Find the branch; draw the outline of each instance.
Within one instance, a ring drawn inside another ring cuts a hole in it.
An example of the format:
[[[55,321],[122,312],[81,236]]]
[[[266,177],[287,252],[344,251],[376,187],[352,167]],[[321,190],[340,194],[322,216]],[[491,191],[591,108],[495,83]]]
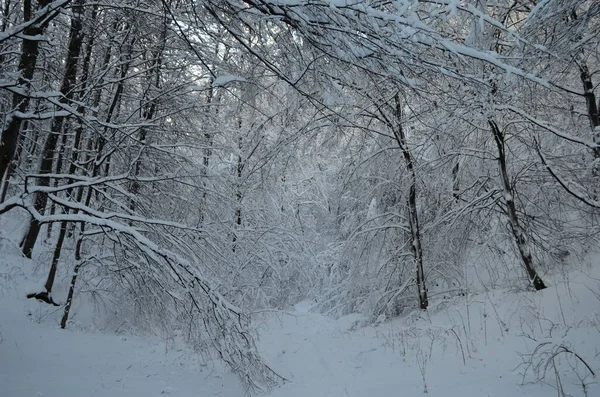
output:
[[[540,158],[542,163],[548,171],[553,178],[562,186],[565,191],[578,200],[593,208],[600,208],[600,202],[584,197],[579,193],[575,192],[570,186],[569,188],[569,182],[564,181],[552,168],[548,163],[541,151],[540,146],[536,139],[534,138],[536,150]]]

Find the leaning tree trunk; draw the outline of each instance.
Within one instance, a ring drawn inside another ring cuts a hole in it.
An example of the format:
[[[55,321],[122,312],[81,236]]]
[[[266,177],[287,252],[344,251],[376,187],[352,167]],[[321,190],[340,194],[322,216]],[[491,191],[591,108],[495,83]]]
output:
[[[83,41],[83,21],[84,9],[83,11],[84,0],[77,0],[74,5],[72,11],[71,25],[65,71],[61,87],[61,96],[59,100],[62,103],[67,104],[73,99],[73,88],[76,81],[77,67],[79,57]],[[43,149],[41,162],[39,172],[41,174],[48,174],[52,172],[52,166],[59,135],[62,132],[64,117],[55,117],[51,127],[51,131],[47,138]],[[28,231],[21,244],[22,251],[25,256],[30,258],[36,241],[39,234],[41,225],[38,221],[32,218]],[[43,213],[47,203],[47,195],[40,192],[35,195],[34,200],[34,207],[39,213]],[[38,184],[41,186],[49,186],[50,178],[46,177],[38,178]]]
[[[74,292],[81,268],[84,262],[82,259],[83,243],[86,223],[81,223],[77,240],[75,246],[74,258],[76,263],[73,271],[66,301],[60,325],[62,329],[66,329],[74,296]],[[95,154],[95,161],[89,163],[91,168],[89,172],[92,178],[96,177],[100,170],[102,164],[103,152],[105,140],[101,137],[96,141]],[[94,35],[92,34],[89,39],[87,51],[83,61],[82,76],[83,85],[82,92],[84,96],[87,87],[92,48],[94,44]],[[81,202],[86,207],[90,206],[93,191],[92,187],[88,187],[85,199],[83,197],[85,190],[82,186],[76,192],[74,201],[78,203]],[[76,130],[76,134],[75,139],[77,143],[76,148],[82,144],[84,126],[81,121]],[[88,163],[89,155],[92,151],[93,139],[88,139],[88,150],[82,154],[84,163]],[[103,67],[108,66],[111,54],[109,49],[104,57]],[[91,19],[95,21],[97,14],[97,5],[92,10]],[[75,167],[75,159],[79,157],[79,149],[77,154],[73,153],[73,160],[70,166]],[[94,100],[93,108],[97,108],[100,98],[99,94]],[[108,119],[112,119],[112,112],[115,108],[111,106],[111,111],[109,111]],[[67,224],[64,221],[61,226],[61,232],[66,229]],[[80,105],[79,112],[83,115],[86,109]],[[117,95],[121,95],[122,89],[116,89]],[[74,209],[73,213],[78,213],[79,209]]]
[[[520,224],[518,217],[514,200],[513,191],[508,175],[505,148],[505,144],[504,135],[495,122],[491,118],[488,122],[491,128],[498,151],[498,162],[503,191],[505,200],[506,210],[509,220],[510,227],[516,244],[518,248],[523,265],[535,290],[541,290],[546,288],[545,284],[537,273],[533,265],[533,260],[528,236]]]
[[[82,255],[82,248],[86,223],[81,223],[79,235],[75,247],[75,258],[76,264],[73,271],[65,306],[61,320],[61,328],[66,328],[72,304],[75,288],[79,273],[83,264]],[[95,161],[91,163],[92,170],[91,175],[92,178],[96,177],[100,169],[101,164],[99,160],[103,155],[101,147],[100,150],[96,152]],[[86,208],[90,206],[93,190],[91,186],[89,186],[83,204]],[[77,192],[76,202],[82,202],[83,194],[84,190],[80,188]],[[66,232],[66,222],[63,222],[61,226],[61,232],[59,236],[59,240]],[[73,213],[78,213],[79,209],[75,209]]]
[[[66,329],[74,295],[74,292],[79,273],[82,265],[83,265],[82,256],[82,247],[84,235],[85,228],[85,224],[82,223],[79,237],[76,244],[75,251],[75,258],[76,264],[74,268],[65,305],[60,325],[62,329]]]
[[[65,238],[66,232],[66,227],[64,228],[61,227],[59,236],[55,248],[51,265],[50,270],[45,283],[43,291],[36,293],[31,293],[27,295],[27,298],[34,298],[41,301],[51,304],[55,306],[59,306],[59,304],[54,301],[52,297],[52,290],[54,283],[57,270],[58,263],[60,258],[62,247]]]
[[[65,306],[61,320],[61,328],[65,329],[67,325],[74,294],[76,284],[81,267],[83,265],[82,256],[82,247],[85,229],[85,223],[81,223],[79,236],[76,243],[75,250],[75,258],[76,264],[73,271]],[[83,203],[86,208],[90,203],[92,195],[92,188],[89,186],[85,200]],[[59,235],[59,239],[66,234],[66,222],[63,222],[61,226],[61,231]],[[81,188],[78,192],[78,202],[82,199],[83,191]],[[99,167],[95,166],[93,169],[92,176],[97,174]],[[101,153],[96,153],[96,160],[101,156]]]
[[[417,205],[416,185],[417,181],[413,157],[408,147],[401,119],[402,115],[402,107],[399,95],[395,94],[395,107],[396,125],[393,129],[396,140],[403,154],[405,164],[410,180],[409,194],[407,201],[409,217],[411,250],[413,255],[416,271],[416,280],[419,303],[419,307],[424,310],[428,308],[428,297],[425,279],[423,263],[423,255]]]

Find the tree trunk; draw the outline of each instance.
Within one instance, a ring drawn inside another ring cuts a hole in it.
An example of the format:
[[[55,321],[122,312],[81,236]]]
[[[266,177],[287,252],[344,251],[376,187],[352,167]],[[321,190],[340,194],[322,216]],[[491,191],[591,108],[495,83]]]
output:
[[[241,116],[238,120],[238,151],[236,171],[236,198],[234,220],[234,226],[232,251],[235,252],[237,248],[237,242],[238,238],[237,233],[242,224],[242,197],[243,199],[242,190],[242,178],[244,166],[245,164],[242,156],[243,148],[243,139],[241,133],[242,123]]]
[[[491,118],[488,122],[491,128],[498,151],[498,161],[501,180],[509,222],[514,239],[519,251],[522,262],[527,272],[529,279],[535,290],[541,290],[546,288],[545,284],[535,270],[529,241],[527,234],[520,225],[519,222],[513,195],[513,190],[511,186],[507,170],[504,136],[495,122]]]
[[[242,157],[243,144],[243,140],[241,134],[238,139],[238,148],[239,152],[236,170],[237,181],[236,186],[236,201],[235,222],[238,227],[242,225],[242,211],[241,207],[242,203],[242,178],[244,166],[244,161]],[[241,120],[240,122],[240,128],[241,126]]]
[[[27,27],[23,31],[23,37],[21,53],[18,67],[19,75],[16,86],[17,89],[13,95],[12,102],[12,110],[6,117],[5,127],[0,136],[0,177],[5,175],[15,154],[20,131],[23,120],[19,115],[27,112],[31,98],[28,94],[34,74],[38,58],[39,44],[39,37],[42,36],[47,26],[57,13],[49,10],[47,18],[38,18],[36,22]],[[24,0],[23,5],[24,22],[31,21],[33,14],[32,0]],[[40,0],[37,7],[41,9],[52,2],[49,0]]]
[[[55,164],[54,171],[55,174],[60,174],[63,168],[63,161],[65,154],[67,143],[67,139],[70,134],[64,133],[62,135],[61,141],[56,151],[57,155],[57,159]],[[50,204],[49,213],[50,216],[55,215],[56,211],[56,203],[52,201]],[[49,223],[47,226],[47,239],[50,240],[52,233],[52,229],[53,223]],[[51,187],[58,187],[58,178],[53,178],[51,182]]]
[[[82,31],[83,7],[84,0],[78,0],[73,7],[73,15],[71,25],[71,30],[65,75],[61,89],[65,102],[73,98],[73,94],[71,91],[76,79],[78,57],[80,52],[83,40],[83,35]],[[51,294],[66,234],[67,234],[68,222],[64,221],[61,223],[59,235],[56,243],[48,276],[43,291],[39,293],[27,295],[31,298],[39,299],[51,304],[57,305],[54,301]],[[69,167],[69,174],[75,173],[75,164],[77,153],[76,147],[79,143],[76,137]],[[57,132],[62,130],[63,117],[53,119],[52,131]],[[35,236],[30,240],[31,244],[35,244]],[[61,165],[57,164],[57,172],[60,172]],[[51,172],[52,160],[45,165],[49,165]],[[49,178],[43,178],[44,182],[48,184]],[[46,155],[48,147],[43,148]],[[30,247],[28,252],[31,253],[33,246]],[[36,222],[38,226],[37,231],[39,234],[39,224]],[[62,145],[64,151],[65,140]],[[52,230],[49,223],[49,231]],[[45,194],[43,199],[47,200]],[[42,209],[46,206],[44,202]],[[69,209],[65,209],[67,214]],[[45,164],[43,159],[42,166]],[[34,230],[30,227],[29,231]]]
[[[458,160],[452,169],[453,183],[453,197],[456,202],[458,202],[460,198],[460,181],[458,173],[459,175],[460,166]]]
[[[56,306],[60,305],[54,301],[52,297],[52,290],[57,270],[59,259],[60,261],[61,252],[65,237],[67,228],[67,222],[62,222],[58,239],[56,244],[50,269],[46,282],[45,281],[44,291],[37,293],[28,294],[27,297],[37,299]]]
[[[62,329],[66,328],[74,295],[74,291],[76,284],[79,272],[82,265],[81,254],[83,240],[83,236],[85,229],[85,225],[86,224],[82,223],[79,237],[77,240],[75,251],[75,258],[76,264],[74,268],[71,280],[67,298],[60,325]]]
[[[407,199],[409,224],[411,232],[410,236],[411,248],[416,269],[416,282],[418,290],[419,307],[424,310],[428,308],[428,298],[423,265],[423,255],[417,205],[416,183],[417,181],[413,158],[407,144],[401,120],[402,112],[402,107],[399,95],[395,94],[395,99],[396,125],[393,129],[396,140],[403,154],[405,164],[410,180],[409,194]]]
[[[212,135],[210,130],[211,120],[210,114],[212,113],[212,106],[214,98],[214,87],[212,86],[215,78],[210,78],[206,98],[206,110],[207,114],[204,121],[204,141],[203,143],[205,146],[203,150],[203,166],[201,170],[202,185],[203,189],[200,207],[199,220],[200,225],[204,223],[206,209],[205,209],[207,201],[207,186],[206,179],[212,155]],[[215,112],[219,113],[217,105]]]
[[[585,63],[580,63],[580,76],[584,90],[584,96],[586,100],[587,112],[593,134],[593,142],[597,145],[594,151],[595,160],[600,158],[600,117],[594,91],[594,87],[588,67]]]
[[[22,144],[19,144],[20,142],[22,143],[22,138],[17,138],[17,148],[14,156],[10,163],[9,167],[7,169],[4,175],[4,179],[0,178],[2,182],[0,197],[0,203],[4,202],[6,198],[10,184],[10,179],[13,174],[17,168],[17,164],[19,163],[23,152],[22,148]],[[26,121],[23,125],[27,125]]]
[[[73,6],[69,39],[68,51],[66,60],[65,71],[60,91],[62,95],[60,99],[60,103],[69,103],[73,97],[73,89],[76,79],[78,61],[83,41],[83,32],[84,0],[77,0]],[[39,171],[40,174],[48,174],[52,172],[52,166],[58,138],[62,131],[64,117],[55,117],[52,124],[51,131],[45,142],[42,154],[42,158]],[[30,223],[28,231],[21,244],[22,252],[26,257],[31,258],[32,251],[40,231],[40,223],[33,218]],[[42,193],[37,193],[34,198],[34,208],[40,213],[44,212],[47,202],[47,195]],[[49,186],[50,178],[43,177],[38,179],[39,186]]]

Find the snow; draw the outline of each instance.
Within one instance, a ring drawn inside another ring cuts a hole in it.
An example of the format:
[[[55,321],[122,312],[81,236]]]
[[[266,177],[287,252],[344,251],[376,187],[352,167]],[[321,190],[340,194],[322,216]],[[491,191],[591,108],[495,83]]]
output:
[[[234,375],[225,371],[219,364],[204,363],[200,357],[172,341],[168,342],[155,338],[148,338],[92,332],[91,321],[84,327],[85,332],[58,329],[57,319],[62,313],[62,307],[57,311],[47,304],[25,299],[25,291],[39,284],[33,274],[36,266],[33,262],[18,257],[7,241],[7,236],[0,236],[0,243],[0,336],[0,396],[13,397],[53,396],[70,397],[90,396],[125,397],[170,395],[175,396],[244,396],[244,391]],[[86,322],[97,313],[88,307],[89,312],[76,313],[76,320]],[[56,294],[60,300],[65,297],[64,290]]]
[[[13,303],[6,305],[4,301],[1,307],[3,322],[1,330],[3,341],[0,346],[0,382],[3,396],[16,397],[49,396],[96,396],[127,397],[161,395],[231,395],[241,395],[241,391],[233,375],[213,373],[193,360],[192,356],[184,351],[170,350],[163,342],[110,335],[88,334],[64,331],[31,322],[28,317],[35,317],[34,313],[26,317],[18,310],[20,306]]]
[[[374,323],[356,314],[335,319],[316,313],[313,299],[299,302],[289,311],[255,313],[254,322],[261,336],[258,347],[268,364],[288,381],[267,395],[271,397],[341,396],[356,397],[420,396],[424,394],[443,397],[519,397],[543,397],[556,394],[554,372],[546,373],[545,383],[533,382],[540,375],[539,368],[549,362],[559,369],[563,388],[573,396],[583,396],[580,377],[586,385],[588,396],[600,395],[598,382],[583,365],[561,347],[577,353],[596,373],[600,371],[600,255],[591,259],[592,266],[573,269],[564,275],[544,277],[550,287],[541,292],[498,290],[446,300],[433,300],[429,312],[415,312],[390,320],[383,318]],[[70,397],[89,396],[124,397],[169,395],[174,396],[213,396],[240,397],[247,395],[237,378],[218,363],[205,361],[174,340],[165,341],[149,336],[117,335],[93,324],[96,313],[91,306],[81,305],[74,315],[78,327],[62,330],[57,327],[58,313],[46,304],[24,299],[24,292],[43,280],[44,267],[19,256],[17,248],[8,240],[14,235],[5,229],[0,241],[0,395],[11,397],[50,396]],[[59,301],[65,297],[66,283],[59,282],[54,295]],[[554,361],[548,361],[558,351]]]
[[[239,76],[231,75],[225,75],[217,77],[212,83],[212,86],[215,87],[224,86],[230,83],[235,82],[244,82],[248,81],[244,78]]]
[[[295,311],[299,313],[304,313],[302,314],[308,313],[316,306],[316,302],[314,301],[309,300],[305,300],[300,302],[294,305],[294,307]]]
[[[562,284],[539,293],[502,291],[475,296],[455,302],[445,309],[433,310],[431,315],[421,314],[417,318],[405,317],[375,326],[364,326],[365,320],[355,315],[335,320],[317,314],[293,313],[261,323],[262,350],[269,359],[271,366],[291,381],[272,393],[273,397],[335,396],[382,396],[398,395],[417,396],[423,394],[426,385],[428,394],[434,396],[492,396],[499,397],[530,396],[547,396],[554,392],[550,386],[537,383],[521,385],[530,381],[534,374],[521,364],[524,357],[542,343],[551,342],[554,346],[567,345],[582,353],[595,371],[599,368],[600,330],[597,326],[600,319],[600,302],[588,288],[597,289],[600,285],[584,274],[578,274],[567,284]],[[590,396],[600,393],[597,381],[578,366],[579,374],[584,377]],[[570,386],[573,395],[582,395],[581,389],[577,390],[577,377],[565,370],[562,381]]]
[[[448,2],[448,5],[449,17],[455,17],[458,13],[458,4],[457,0],[452,0]]]

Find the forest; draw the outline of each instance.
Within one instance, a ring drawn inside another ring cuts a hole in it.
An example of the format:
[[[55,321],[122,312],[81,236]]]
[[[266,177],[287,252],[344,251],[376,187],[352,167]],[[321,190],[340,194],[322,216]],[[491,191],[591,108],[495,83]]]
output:
[[[9,233],[7,224],[18,220],[19,234],[10,236],[21,257],[34,260],[43,271],[44,282],[25,296],[60,313],[60,329],[72,327],[71,309],[78,299],[96,300],[110,322],[129,332],[181,338],[193,350],[224,363],[251,392],[269,391],[288,380],[265,360],[257,347],[256,313],[285,311],[299,302],[311,302],[311,310],[336,319],[359,312],[366,325],[434,313],[465,297],[500,290],[541,293],[599,248],[600,236],[600,1],[585,0],[2,0],[0,15],[0,230]],[[53,294],[57,283],[65,283],[64,293]]]

